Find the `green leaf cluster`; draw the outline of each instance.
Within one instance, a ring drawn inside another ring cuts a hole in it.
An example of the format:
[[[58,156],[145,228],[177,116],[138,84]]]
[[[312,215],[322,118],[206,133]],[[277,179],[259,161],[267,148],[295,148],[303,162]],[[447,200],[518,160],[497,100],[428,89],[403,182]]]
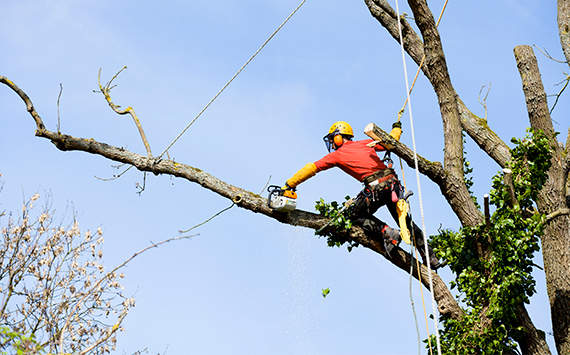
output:
[[[511,150],[512,160],[508,166],[512,171],[513,181],[518,203],[511,207],[508,188],[503,182],[503,171],[499,172],[493,179],[490,201],[496,208],[490,219],[490,228],[484,223],[474,227],[465,227],[456,232],[449,230],[441,230],[431,243],[439,257],[447,260],[455,278],[450,287],[459,290],[458,300],[465,306],[463,317],[459,320],[442,319],[444,330],[440,332],[442,348],[446,354],[500,354],[516,348],[515,339],[521,336],[522,328],[518,326],[516,309],[517,305],[529,302],[529,297],[535,293],[535,281],[531,274],[533,265],[532,260],[534,253],[539,250],[538,238],[543,232],[546,220],[544,215],[538,213],[530,214],[521,212],[533,206],[540,190],[546,181],[551,159],[551,149],[548,139],[541,131],[535,132],[529,129],[526,138],[511,140],[517,146]]]
[[[33,335],[30,336],[26,336],[5,326],[0,326],[0,354],[17,354],[19,355],[38,354],[42,349],[40,345],[38,345]]]
[[[332,201],[331,203],[327,203],[321,198],[316,204],[315,208],[321,215],[332,219],[329,223],[334,228],[325,228],[321,230],[317,230],[314,234],[328,238],[327,239],[327,245],[330,247],[339,247],[346,243],[348,244],[347,248],[349,252],[360,244],[348,238],[346,231],[352,228],[352,222],[350,218],[351,212],[351,208],[347,208],[343,209],[344,204],[341,204],[336,201]],[[346,196],[344,201],[349,201],[351,196]]]

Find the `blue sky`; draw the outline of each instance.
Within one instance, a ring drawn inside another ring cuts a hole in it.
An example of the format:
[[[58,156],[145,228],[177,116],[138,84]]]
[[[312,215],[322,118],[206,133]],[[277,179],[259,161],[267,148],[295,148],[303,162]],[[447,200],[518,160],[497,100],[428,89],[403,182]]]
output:
[[[198,229],[193,239],[168,244],[137,257],[125,270],[125,293],[134,295],[138,303],[125,322],[126,332],[119,335],[118,354],[147,348],[150,353],[189,354],[412,354],[419,350],[407,276],[380,256],[365,249],[330,248],[310,230],[289,226],[235,207]],[[146,152],[131,118],[114,114],[96,89],[99,67],[104,83],[125,65],[111,94],[116,104],[135,108],[154,153],[159,155],[301,1],[218,0],[162,1],[101,1],[95,2],[24,0],[2,4],[3,20],[0,26],[0,72],[27,92],[49,129],[56,130],[59,84],[64,86],[59,108],[62,133],[94,139],[142,154]],[[299,168],[327,153],[321,138],[335,120],[350,121],[358,139],[366,138],[361,131],[369,121],[388,129],[405,101],[405,85],[400,47],[371,16],[363,1],[308,1],[291,20],[169,152],[175,160],[204,170],[229,183],[259,193],[270,177],[273,184],[281,184]],[[94,177],[111,178],[116,172],[111,161],[84,153],[59,151],[47,140],[34,137],[35,126],[20,99],[5,86],[0,89],[0,172],[5,183],[0,199],[0,210],[18,210],[24,198],[36,193],[53,195],[53,206],[61,213],[70,205],[79,213],[82,230],[101,228],[105,231],[105,263],[109,268],[154,242],[178,236],[178,231],[199,224],[232,203],[193,183],[164,176],[147,176],[145,193],[136,194],[136,183],[142,183],[142,174],[132,170],[119,179],[105,182]],[[512,48],[523,43],[544,48],[555,58],[562,59],[556,24],[556,6],[535,0],[484,0],[475,2],[450,1],[440,28],[452,81],[461,98],[474,113],[485,116],[477,97],[482,86],[492,84],[487,100],[489,125],[506,141],[524,135],[528,119]],[[441,160],[443,145],[437,98],[427,81],[421,76],[412,96],[417,152],[430,160]],[[338,170],[330,170],[299,186],[299,208],[313,212],[316,199],[339,200],[359,192],[360,184]],[[424,178],[420,179],[427,232],[434,235],[439,227],[456,229],[459,224],[433,183]],[[475,193],[482,200],[498,167],[468,141],[468,158],[475,169]],[[538,328],[551,332],[543,274],[537,271],[538,291],[529,308]],[[536,51],[547,94],[557,93],[566,68]],[[568,101],[563,97],[552,115],[563,137],[568,125]],[[427,336],[419,287],[415,282],[412,292],[422,339]],[[419,223],[420,211],[414,171],[405,168],[406,184],[417,193],[412,200],[412,212]],[[409,118],[405,115],[402,141],[411,146]],[[438,14],[445,1],[430,1],[433,13]],[[452,279],[448,269],[439,272],[446,281]],[[408,72],[413,75],[417,67],[408,59]],[[332,291],[324,301],[320,291],[326,287]],[[378,216],[393,223],[384,210]],[[412,13],[401,1],[400,10]]]

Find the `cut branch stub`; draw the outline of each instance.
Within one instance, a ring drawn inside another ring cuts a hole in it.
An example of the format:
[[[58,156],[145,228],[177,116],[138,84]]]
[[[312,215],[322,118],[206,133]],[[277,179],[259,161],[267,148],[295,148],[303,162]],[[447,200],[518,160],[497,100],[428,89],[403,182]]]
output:
[[[489,230],[491,225],[490,224],[490,205],[489,200],[490,196],[487,194],[485,194],[484,197],[484,210],[486,225],[487,230]]]
[[[504,182],[508,189],[509,197],[509,206],[512,208],[519,205],[516,197],[512,176],[512,171],[509,169],[505,168],[504,170],[503,168],[504,178]]]

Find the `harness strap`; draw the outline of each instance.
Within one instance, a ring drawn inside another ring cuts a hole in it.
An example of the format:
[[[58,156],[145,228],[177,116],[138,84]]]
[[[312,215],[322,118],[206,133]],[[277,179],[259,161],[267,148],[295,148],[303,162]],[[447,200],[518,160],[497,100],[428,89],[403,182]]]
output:
[[[380,170],[364,178],[364,183],[366,187],[372,190],[383,190],[391,186],[391,182],[397,181],[397,176],[394,170],[390,168]]]
[[[385,169],[379,170],[367,176],[363,179],[363,182],[368,185],[373,182],[376,181],[382,182],[386,181],[391,178],[396,176],[395,170],[391,168],[387,168]]]

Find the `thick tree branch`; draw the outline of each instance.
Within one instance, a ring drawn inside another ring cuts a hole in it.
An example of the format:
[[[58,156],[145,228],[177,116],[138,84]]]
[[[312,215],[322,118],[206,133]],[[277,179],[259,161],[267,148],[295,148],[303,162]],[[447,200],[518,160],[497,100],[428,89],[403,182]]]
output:
[[[124,149],[116,147],[90,139],[78,138],[47,130],[28,97],[14,84],[8,81],[12,85],[7,85],[18,93],[31,108],[30,112],[39,127],[36,131],[36,136],[49,139],[61,151],[81,151],[101,156],[114,161],[131,165],[144,172],[151,172],[156,175],[163,174],[179,177],[198,184],[207,189],[234,202],[238,206],[256,213],[260,213],[286,224],[318,230],[325,226],[330,219],[314,213],[298,210],[287,213],[276,212],[269,207],[266,199],[254,193],[227,183],[199,169],[170,160],[154,158],[137,154]],[[432,279],[434,283],[434,297],[438,304],[441,315],[455,318],[460,317],[462,311],[449,291],[443,280],[433,273]],[[344,235],[361,245],[385,256],[385,250],[382,242],[366,235],[361,228],[355,226]],[[397,252],[392,252],[392,257],[388,259],[396,266],[407,272],[413,257],[400,248],[396,248]],[[427,268],[423,264],[420,268],[423,284],[429,289],[427,272]],[[418,278],[418,270],[414,269],[414,276]],[[1,82],[6,83],[4,77],[0,77]]]
[[[414,14],[415,21],[419,28],[424,40],[424,49],[426,58],[425,62],[431,73],[430,81],[438,98],[438,101],[443,122],[444,138],[444,166],[447,171],[456,177],[462,179],[464,174],[463,167],[463,142],[462,131],[457,102],[457,96],[451,82],[441,41],[434,17],[425,0],[409,0],[408,2]]]
[[[505,167],[505,163],[510,160],[510,151],[508,147],[487,125],[487,121],[476,116],[471,112],[457,96],[457,101],[460,120],[463,128],[468,134],[479,146],[482,149],[502,167]],[[378,20],[394,39],[399,42],[397,15],[387,2],[382,0],[364,0],[374,18]],[[404,48],[417,65],[421,64],[424,53],[424,46],[420,37],[406,21],[402,19],[404,40]],[[433,85],[435,79],[433,75],[434,71],[428,65],[422,64],[422,71],[428,79]]]
[[[462,126],[466,133],[474,140],[476,144],[492,158],[501,168],[505,167],[507,162],[511,160],[510,149],[504,141],[500,139],[496,133],[491,130],[486,119],[479,118],[470,111],[459,97],[457,99]]]
[[[540,72],[538,66],[537,61],[531,46],[525,45],[515,47],[514,52],[522,82],[523,89],[525,96],[530,123],[533,128],[543,130],[551,142],[551,145],[557,150],[558,144],[547,104],[547,97],[540,76]]]
[[[520,346],[523,354],[533,354],[550,355],[551,353],[548,345],[546,341],[544,332],[537,329],[534,325],[523,303],[521,303],[516,306],[517,319],[519,323],[526,331],[523,335],[518,336],[516,339]]]
[[[402,27],[402,35],[404,43],[404,48],[418,66],[420,65],[424,54],[423,43],[420,36],[418,35],[404,17],[399,17],[395,10],[384,0],[364,0],[369,9],[372,16],[378,20],[381,24],[399,44],[400,40],[398,26],[398,18],[400,19]],[[426,71],[430,69],[423,64],[422,69],[427,76]]]

